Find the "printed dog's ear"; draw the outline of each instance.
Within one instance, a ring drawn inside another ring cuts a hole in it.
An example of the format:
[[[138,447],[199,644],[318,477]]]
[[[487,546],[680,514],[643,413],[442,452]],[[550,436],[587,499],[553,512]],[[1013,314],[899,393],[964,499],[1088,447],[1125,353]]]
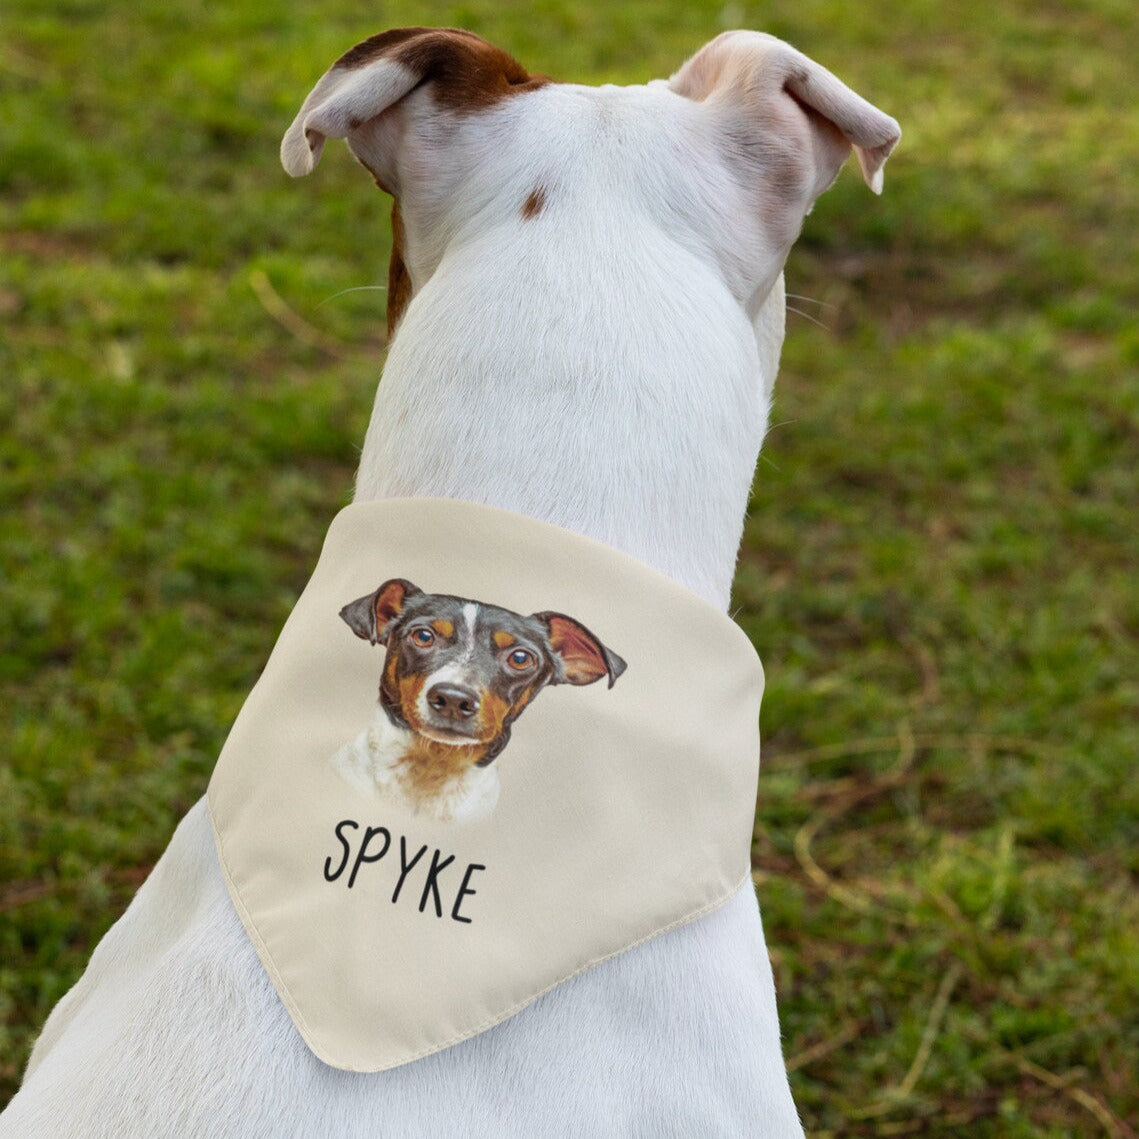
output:
[[[428,85],[438,105],[462,114],[490,106],[503,98],[547,82],[543,77],[531,76],[514,58],[471,32],[455,29],[413,27],[390,30],[367,39],[344,54],[316,84],[283,138],[280,151],[282,166],[294,177],[311,173],[319,159],[326,138],[347,138],[354,153],[390,193],[399,194],[394,150],[401,140],[402,125],[390,122],[381,130],[377,121],[411,92]]]
[[[421,592],[415,585],[403,579],[389,579],[373,593],[357,599],[342,608],[339,614],[357,636],[373,644],[386,643],[387,631],[390,625],[400,614],[407,599]]]
[[[866,184],[877,194],[883,187],[882,167],[902,134],[896,121],[859,96],[828,71],[779,39],[759,32],[733,31],[721,34],[685,63],[668,81],[671,89],[717,112],[729,159],[756,166],[769,184],[782,185],[791,196],[805,199],[805,211],[834,180],[853,145]]]
[[[576,685],[587,685],[607,675],[610,689],[627,668],[625,660],[609,649],[589,630],[575,620],[560,613],[542,612],[533,615],[547,626],[550,646],[560,663],[558,675],[551,683],[568,683]]]

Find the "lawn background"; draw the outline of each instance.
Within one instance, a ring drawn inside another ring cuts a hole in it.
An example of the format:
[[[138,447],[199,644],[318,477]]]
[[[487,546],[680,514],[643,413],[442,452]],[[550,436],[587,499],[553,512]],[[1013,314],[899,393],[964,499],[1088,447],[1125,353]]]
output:
[[[1139,116],[1134,91],[1139,23],[1133,0],[699,3],[286,3],[281,0],[6,0],[0,30],[0,802],[0,1104],[13,1094],[34,1035],[202,791],[222,741],[310,570],[329,518],[347,499],[382,360],[384,293],[346,289],[385,282],[388,204],[337,144],[312,179],[291,183],[276,164],[279,137],[314,80],[348,46],[383,27],[412,23],[464,25],[507,47],[532,69],[570,80],[631,82],[665,74],[724,26],[753,26],[784,36],[902,121],[905,135],[876,200],[849,168],[816,208],[787,267],[793,306],[772,428],[758,470],[733,604],[768,669],[755,865],[797,1104],[814,1135],[1134,1136],[1139,1110],[1139,543],[1137,539]]]

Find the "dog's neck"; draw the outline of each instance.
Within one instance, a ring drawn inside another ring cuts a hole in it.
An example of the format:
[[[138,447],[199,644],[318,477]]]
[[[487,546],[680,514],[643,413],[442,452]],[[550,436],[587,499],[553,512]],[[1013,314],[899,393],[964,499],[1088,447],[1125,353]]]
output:
[[[647,251],[677,263],[675,288],[640,283],[635,260],[583,264],[569,233],[562,249],[545,249],[541,258],[468,243],[444,262],[414,299],[392,344],[361,457],[356,498],[441,497],[476,501],[519,512],[604,541],[661,571],[726,611],[754,466],[764,433],[783,334],[784,303],[781,277],[751,321],[714,271],[678,247]],[[537,296],[560,320],[521,320]]]
[[[357,492],[359,498],[431,496],[472,500],[522,513],[592,537],[627,552],[726,609],[756,459],[764,435],[783,333],[784,305],[781,270],[789,243],[741,193],[740,181],[718,161],[697,159],[707,126],[698,103],[655,86],[596,89],[554,84],[505,106],[479,130],[455,133],[444,164],[430,147],[434,103],[409,112],[407,146],[415,153],[401,164],[398,235],[411,295],[394,335],[361,458]],[[537,217],[519,209],[536,182],[544,189]],[[362,137],[359,153],[376,153]]]
[[[853,146],[868,185],[880,191],[882,165],[900,136],[897,124],[812,61],[769,35],[739,31],[721,35],[666,81],[594,87],[547,82],[483,42],[455,32],[431,33],[431,52],[408,52],[406,38],[370,41],[334,64],[312,91],[282,141],[282,162],[294,176],[311,171],[328,137],[343,138],[381,187],[396,197],[388,315],[395,334],[363,452],[357,488],[359,498],[429,496],[472,499],[544,519],[619,547],[726,609],[754,466],[766,426],[783,330],[782,266],[815,199],[830,185]]]

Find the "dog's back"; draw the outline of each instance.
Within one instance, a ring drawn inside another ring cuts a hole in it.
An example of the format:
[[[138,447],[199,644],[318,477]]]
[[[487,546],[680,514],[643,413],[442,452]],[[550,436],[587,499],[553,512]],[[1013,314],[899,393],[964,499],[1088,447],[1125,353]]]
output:
[[[766,422],[784,324],[781,267],[805,213],[854,145],[872,185],[897,135],[896,125],[787,46],[749,32],[715,40],[667,83],[595,89],[546,83],[466,34],[413,31],[355,49],[322,78],[286,138],[282,157],[293,174],[313,168],[325,137],[343,137],[398,203],[390,308],[396,332],[362,456],[357,497],[441,495],[487,502],[553,522],[620,547],[726,608],[750,480]],[[86,974],[53,1013],[33,1056],[24,1087],[0,1122],[2,1135],[799,1135],[781,1056],[773,984],[754,894],[747,887],[717,912],[626,952],[564,984],[496,1028],[414,1063],[374,1075],[336,1071],[315,1060],[296,1033],[234,911],[220,874],[204,805],[186,817],[148,882],[96,951]]]

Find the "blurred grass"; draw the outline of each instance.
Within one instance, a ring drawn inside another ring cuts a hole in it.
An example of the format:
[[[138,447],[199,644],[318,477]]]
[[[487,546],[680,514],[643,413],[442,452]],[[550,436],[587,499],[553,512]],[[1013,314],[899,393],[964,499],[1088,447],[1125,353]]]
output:
[[[0,1103],[13,1092],[33,1036],[201,791],[226,732],[311,567],[328,518],[346,501],[383,354],[383,293],[342,291],[385,280],[386,204],[338,147],[314,179],[292,184],[277,167],[277,141],[311,83],[344,48],[384,26],[423,23],[467,25],[553,76],[600,83],[662,76],[724,26],[755,26],[788,38],[902,121],[906,135],[877,200],[848,171],[810,217],[787,274],[794,302],[772,429],[759,467],[736,587],[737,616],[765,657],[764,764],[754,857],[797,1102],[815,1135],[1134,1136],[1139,1110],[1139,715],[1137,248],[1139,119],[1133,92],[1139,25],[1132,1],[941,3],[600,3],[322,4],[8,0],[0,33],[0,423],[0,704]]]

